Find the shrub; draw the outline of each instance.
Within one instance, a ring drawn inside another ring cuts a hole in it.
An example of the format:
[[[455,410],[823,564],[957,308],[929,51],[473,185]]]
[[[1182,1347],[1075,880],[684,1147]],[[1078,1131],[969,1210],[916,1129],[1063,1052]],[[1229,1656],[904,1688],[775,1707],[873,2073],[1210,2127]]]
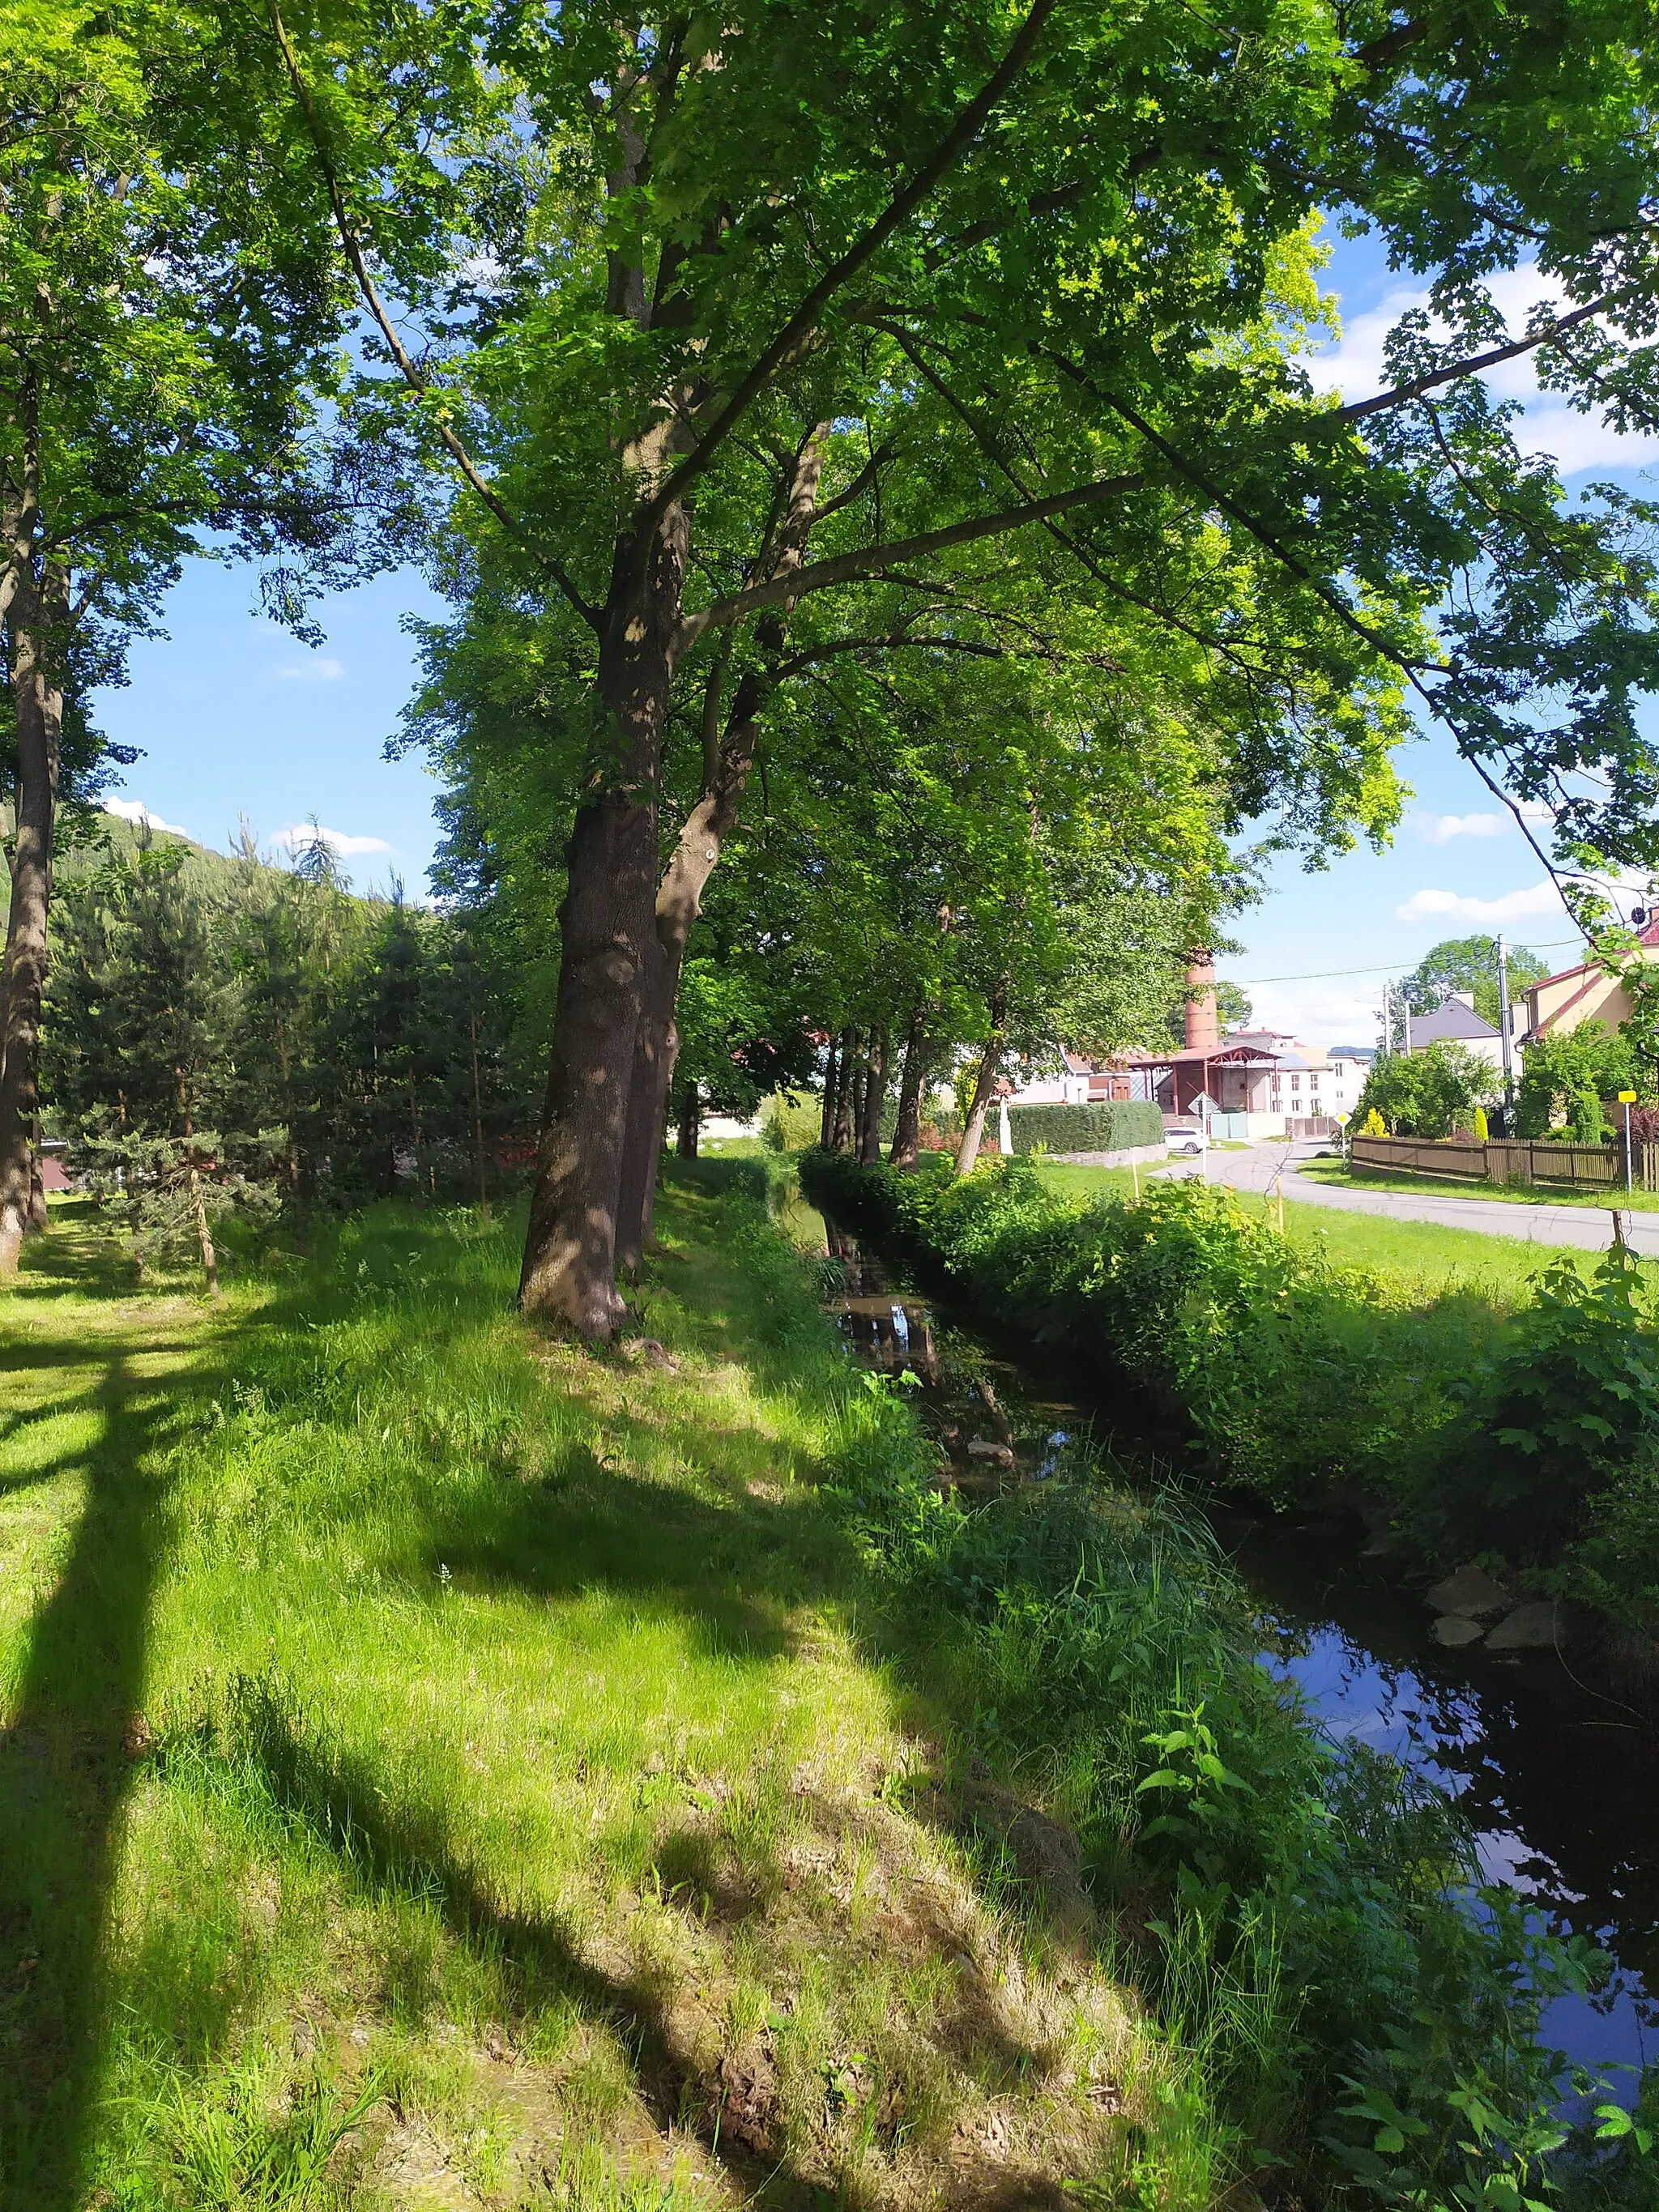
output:
[[[1462,1044],[1438,1041],[1421,1054],[1391,1054],[1374,1065],[1356,1109],[1364,1118],[1376,1111],[1395,1134],[1439,1139],[1471,1126],[1477,1108],[1496,1097],[1499,1078],[1492,1065]]]
[[[1328,1492],[1340,1480],[1390,1492],[1438,1455],[1440,1432],[1460,1410],[1455,1390],[1473,1357],[1469,1315],[1447,1327],[1401,1284],[1328,1261],[1321,1250],[1291,1246],[1223,1189],[1192,1182],[1151,1184],[1139,1206],[1105,1199],[1081,1211],[1022,1161],[994,1162],[963,1181],[859,1169],[842,1156],[804,1155],[803,1192],[847,1228],[896,1249],[999,1316],[1097,1364],[1105,1358],[1191,1425],[1193,1450],[1211,1474],[1246,1484],[1283,1503]]]
[[[768,1149],[775,1152],[796,1150],[817,1142],[822,1130],[823,1097],[803,1092],[777,1091],[765,1101],[761,1108],[762,1138]]]
[[[1051,1153],[1118,1151],[1164,1145],[1164,1117],[1156,1105],[1145,1101],[1119,1101],[1087,1103],[1028,1104],[1008,1109],[1013,1152],[1019,1156],[1040,1146]]]

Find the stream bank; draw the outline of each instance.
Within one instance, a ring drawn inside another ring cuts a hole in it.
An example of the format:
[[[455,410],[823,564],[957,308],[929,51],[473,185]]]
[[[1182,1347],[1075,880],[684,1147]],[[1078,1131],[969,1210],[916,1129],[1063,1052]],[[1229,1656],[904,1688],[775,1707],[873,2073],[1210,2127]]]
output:
[[[1545,2014],[1545,2036],[1589,2069],[1629,2069],[1620,2096],[1634,2098],[1638,2071],[1659,2052],[1659,1731],[1641,1707],[1556,1647],[1501,1651],[1437,1638],[1437,1613],[1385,1546],[1369,1545],[1358,1518],[1334,1514],[1294,1516],[1188,1486],[1231,1557],[1256,1613],[1263,1662],[1298,1687],[1307,1709],[1334,1739],[1365,1745],[1454,1797],[1473,1834],[1482,1879],[1516,1893],[1552,1931],[1591,1939],[1615,1960],[1613,1983],[1594,1996],[1559,1996]],[[937,1297],[892,1289],[882,1264],[826,1218],[830,1253],[847,1269],[848,1291],[831,1303],[854,1352],[875,1370],[920,1377],[928,1430],[941,1448],[942,1480],[970,1497],[1012,1484],[1047,1481],[1069,1444],[1086,1437],[1144,1489],[1168,1480],[1168,1453],[1178,1438],[1146,1395],[1115,1389],[1109,1408],[1054,1347],[1011,1346]]]

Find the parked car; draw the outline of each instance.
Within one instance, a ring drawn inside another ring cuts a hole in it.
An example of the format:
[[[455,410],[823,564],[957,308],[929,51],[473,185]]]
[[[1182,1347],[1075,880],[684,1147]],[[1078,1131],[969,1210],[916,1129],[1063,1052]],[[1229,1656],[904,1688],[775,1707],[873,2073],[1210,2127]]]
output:
[[[1201,1125],[1193,1122],[1173,1122],[1166,1124],[1165,1135],[1166,1152],[1172,1157],[1201,1158],[1208,1147],[1208,1139]]]

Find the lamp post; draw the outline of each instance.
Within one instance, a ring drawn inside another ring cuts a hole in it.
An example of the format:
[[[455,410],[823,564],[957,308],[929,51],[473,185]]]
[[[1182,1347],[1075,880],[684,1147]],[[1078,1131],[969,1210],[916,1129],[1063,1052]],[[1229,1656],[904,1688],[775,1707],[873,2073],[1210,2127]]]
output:
[[[1617,1094],[1618,1100],[1624,1107],[1624,1128],[1626,1168],[1626,1189],[1628,1197],[1633,1190],[1632,1155],[1630,1116],[1630,1109],[1636,1098],[1634,1091],[1624,1090]]]

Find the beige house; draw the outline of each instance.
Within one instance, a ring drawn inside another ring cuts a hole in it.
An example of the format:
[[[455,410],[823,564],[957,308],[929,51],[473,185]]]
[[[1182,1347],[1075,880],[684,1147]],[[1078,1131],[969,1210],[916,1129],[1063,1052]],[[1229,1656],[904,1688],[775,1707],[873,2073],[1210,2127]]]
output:
[[[1615,1032],[1633,1010],[1621,982],[1595,963],[1585,963],[1545,978],[1526,989],[1527,1028],[1520,1042],[1524,1045],[1547,1034],[1569,1034],[1587,1020],[1595,1021]],[[1641,932],[1639,957],[1644,965],[1659,962],[1659,922],[1653,922]]]

